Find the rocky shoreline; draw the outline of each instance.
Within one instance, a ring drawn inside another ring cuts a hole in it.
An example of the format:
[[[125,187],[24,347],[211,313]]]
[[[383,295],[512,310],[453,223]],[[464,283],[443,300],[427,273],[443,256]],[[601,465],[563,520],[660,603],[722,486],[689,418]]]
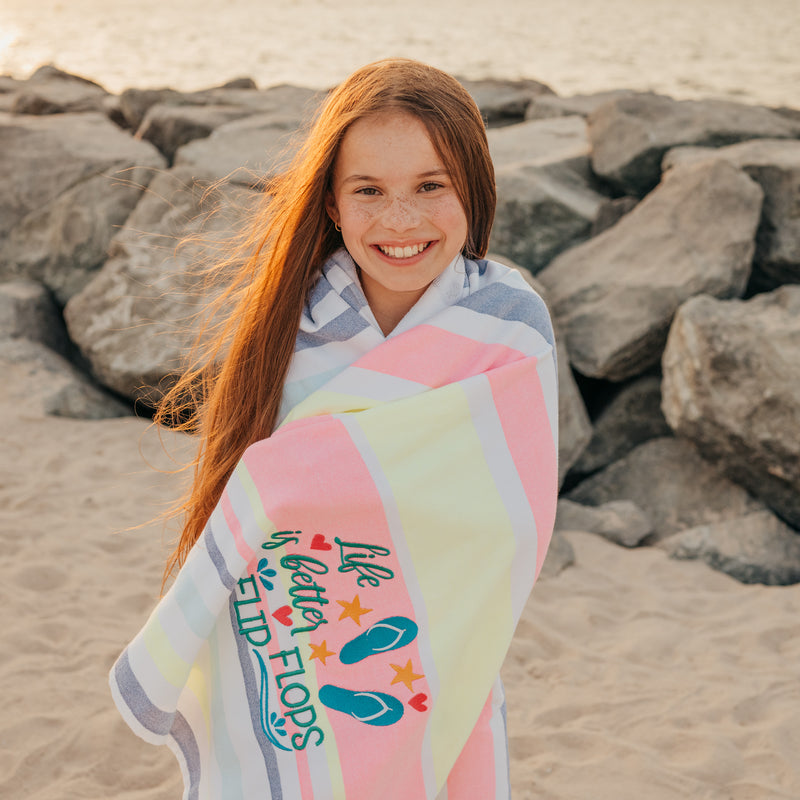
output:
[[[784,585],[800,579],[800,112],[717,101],[676,101],[666,96],[625,91],[561,98],[537,81],[465,81],[486,117],[497,177],[499,199],[491,257],[515,263],[548,300],[559,335],[562,493],[557,528],[594,532],[624,547],[650,545],[666,549],[674,558],[700,559],[742,581]],[[44,66],[26,81],[0,76],[0,168],[5,189],[0,201],[0,353],[6,375],[41,413],[90,419],[131,414],[135,403],[149,403],[179,365],[208,292],[196,269],[212,247],[224,248],[242,215],[257,202],[264,178],[278,170],[292,147],[292,137],[321,100],[322,93],[289,85],[260,90],[248,78],[196,93],[131,88],[117,96],[84,79]],[[557,536],[546,566],[556,572],[571,561],[567,540]]]

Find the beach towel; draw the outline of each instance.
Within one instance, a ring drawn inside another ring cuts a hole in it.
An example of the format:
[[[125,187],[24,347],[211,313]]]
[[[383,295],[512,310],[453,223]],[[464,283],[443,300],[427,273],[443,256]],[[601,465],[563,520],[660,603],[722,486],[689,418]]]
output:
[[[368,308],[350,255],[341,250],[327,262],[306,306],[285,391],[284,418],[272,436],[246,449],[205,529],[170,588],[110,672],[111,693],[126,722],[147,742],[170,745],[183,770],[186,798],[386,800],[484,800],[509,796],[505,733],[497,677],[515,627],[543,561],[554,522],[557,488],[557,384],[552,327],[543,301],[515,271],[490,261],[455,260],[391,334],[384,338]]]

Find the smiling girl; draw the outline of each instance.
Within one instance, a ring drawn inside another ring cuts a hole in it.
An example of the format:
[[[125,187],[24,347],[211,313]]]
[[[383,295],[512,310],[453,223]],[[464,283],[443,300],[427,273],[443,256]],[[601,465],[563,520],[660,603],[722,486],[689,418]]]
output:
[[[175,582],[111,671],[111,691],[126,721],[143,739],[170,745],[183,769],[187,798],[485,799],[510,797],[504,699],[498,673],[520,614],[544,558],[553,525],[556,495],[557,409],[553,333],[544,303],[515,272],[485,259],[496,200],[493,171],[481,115],[466,90],[449,75],[417,62],[395,59],[363,67],[331,93],[289,170],[269,186],[265,210],[253,223],[249,257],[219,306],[238,300],[201,366],[187,370],[158,411],[162,423],[186,414],[186,397],[201,398],[183,427],[198,432],[199,450],[179,542],[166,567]]]

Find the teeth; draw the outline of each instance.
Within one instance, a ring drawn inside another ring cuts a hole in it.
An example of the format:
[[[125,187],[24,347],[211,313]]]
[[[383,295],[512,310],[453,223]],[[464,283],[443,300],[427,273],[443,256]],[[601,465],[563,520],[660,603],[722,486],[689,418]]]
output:
[[[419,245],[417,244],[403,247],[383,246],[379,245],[379,249],[385,254],[393,258],[409,258],[417,255],[428,247],[429,243]]]

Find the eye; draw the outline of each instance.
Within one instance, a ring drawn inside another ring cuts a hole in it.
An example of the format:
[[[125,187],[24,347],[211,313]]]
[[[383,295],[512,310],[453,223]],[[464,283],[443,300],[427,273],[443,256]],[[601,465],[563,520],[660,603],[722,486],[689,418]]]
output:
[[[442,184],[432,181],[424,183],[421,187],[422,192],[429,192],[434,191],[440,188],[442,188]]]
[[[364,195],[369,196],[375,196],[379,194],[378,190],[373,187],[362,187],[357,189],[356,189],[355,193]]]

